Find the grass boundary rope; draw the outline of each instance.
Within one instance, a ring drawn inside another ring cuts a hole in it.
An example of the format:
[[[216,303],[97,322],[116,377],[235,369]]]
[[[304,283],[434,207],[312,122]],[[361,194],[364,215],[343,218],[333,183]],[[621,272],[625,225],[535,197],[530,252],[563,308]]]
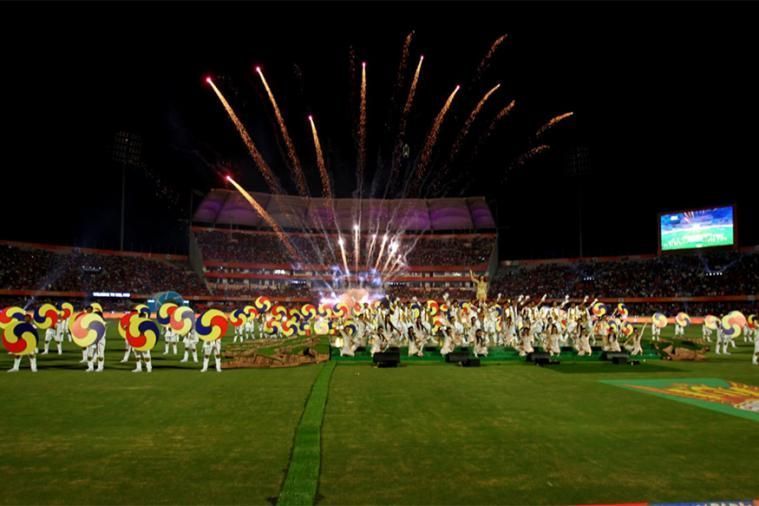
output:
[[[314,503],[318,487],[321,457],[321,429],[332,373],[336,365],[335,361],[328,361],[315,380],[308,398],[300,421],[296,429],[292,452],[286,476],[277,501],[277,506],[310,505]]]

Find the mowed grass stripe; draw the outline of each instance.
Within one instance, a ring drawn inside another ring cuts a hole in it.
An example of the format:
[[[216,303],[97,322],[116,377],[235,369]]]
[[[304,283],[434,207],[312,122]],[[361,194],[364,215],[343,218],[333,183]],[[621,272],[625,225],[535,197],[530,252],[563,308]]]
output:
[[[330,381],[336,362],[330,361],[323,368],[314,382],[310,395],[307,400],[301,420],[296,430],[290,463],[282,489],[277,502],[278,506],[302,505],[314,503],[317,490],[320,471],[321,449],[321,429],[329,388]]]

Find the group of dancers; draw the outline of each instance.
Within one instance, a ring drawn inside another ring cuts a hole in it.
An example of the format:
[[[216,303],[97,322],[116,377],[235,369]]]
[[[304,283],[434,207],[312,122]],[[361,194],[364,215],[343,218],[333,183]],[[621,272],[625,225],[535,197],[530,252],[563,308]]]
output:
[[[342,356],[354,356],[359,348],[370,349],[371,355],[393,348],[407,347],[409,356],[424,356],[426,347],[433,346],[444,356],[461,347],[469,348],[475,357],[486,357],[493,346],[514,348],[522,357],[539,350],[553,357],[570,347],[579,356],[591,356],[594,346],[608,352],[627,352],[633,357],[643,355],[642,338],[650,326],[652,344],[660,343],[662,330],[668,319],[660,313],[655,314],[650,325],[634,325],[624,304],[611,307],[587,297],[578,302],[565,297],[562,301],[546,302],[546,295],[539,299],[521,296],[514,300],[504,298],[499,294],[496,300],[488,301],[478,289],[476,302],[451,301],[446,293],[442,302],[387,298],[375,303],[354,304],[343,314],[317,314],[309,324],[310,334],[331,334],[331,345],[338,348]],[[197,347],[200,342],[192,310],[185,308],[194,324],[175,327],[155,324],[153,346],[139,348],[131,345],[124,329],[136,312],[127,313],[118,324],[126,345],[122,363],[135,359],[134,372],[153,371],[150,351],[161,336],[164,343],[163,355],[178,355],[178,344],[184,345],[182,363],[199,361]],[[100,319],[103,326],[101,338],[85,343],[72,333],[71,318],[62,317],[45,329],[43,356],[50,353],[51,344],[55,343],[59,356],[65,341],[74,342],[81,347],[83,363],[89,372],[103,372],[105,357],[105,322],[102,318],[102,308],[85,309]],[[735,337],[741,333],[746,341],[754,343],[753,363],[759,366],[759,326],[752,315],[738,332],[726,326],[721,318],[706,316],[703,323],[702,340],[704,344],[712,342],[712,335],[716,334],[716,354],[730,355],[729,348],[736,348]],[[234,326],[233,343],[264,336],[282,336],[285,318],[265,309],[245,319],[244,323]],[[221,372],[221,337],[212,340],[202,339],[203,362],[201,372],[207,371],[212,357],[217,371]],[[29,356],[31,370],[36,371],[37,341],[23,353],[13,353],[3,333],[3,343],[14,358],[14,365],[8,372],[18,372],[22,355]],[[690,318],[675,318],[674,337],[683,337]],[[24,322],[36,330],[35,320],[25,314]],[[272,332],[261,332],[265,329],[280,329]],[[149,321],[148,315],[139,315]]]

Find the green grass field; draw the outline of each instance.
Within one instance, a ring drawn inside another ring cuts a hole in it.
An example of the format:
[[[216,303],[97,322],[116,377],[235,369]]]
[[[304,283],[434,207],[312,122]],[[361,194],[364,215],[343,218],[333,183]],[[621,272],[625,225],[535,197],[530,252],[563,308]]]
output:
[[[544,368],[513,362],[466,368],[426,361],[394,369],[377,369],[361,362],[341,362],[320,385],[327,390],[326,407],[321,400],[304,416],[304,407],[323,365],[283,369],[249,369],[199,374],[199,365],[178,363],[179,357],[163,358],[163,342],[155,348],[153,374],[131,374],[132,364],[119,364],[124,346],[110,325],[106,372],[88,375],[78,361],[82,356],[73,344],[65,343],[63,358],[53,354],[39,358],[40,373],[31,374],[25,361],[19,374],[0,373],[0,472],[4,478],[1,504],[271,504],[281,491],[292,455],[302,462],[319,462],[316,500],[320,504],[570,504],[643,501],[689,501],[759,497],[759,426],[758,422],[600,383],[606,379],[721,378],[759,386],[759,367],[750,365],[750,347],[742,343],[729,358],[710,355],[706,363],[652,361],[636,367],[586,362]],[[321,439],[313,439],[314,410],[324,409]],[[292,453],[298,427],[298,441],[317,441],[315,447]],[[10,356],[1,354],[0,369],[10,368]],[[689,333],[695,336],[701,328],[691,327]]]

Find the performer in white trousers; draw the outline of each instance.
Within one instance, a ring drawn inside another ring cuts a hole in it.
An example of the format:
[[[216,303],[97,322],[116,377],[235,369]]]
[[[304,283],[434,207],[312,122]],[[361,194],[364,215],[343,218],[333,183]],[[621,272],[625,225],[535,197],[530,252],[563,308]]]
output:
[[[62,348],[63,334],[58,331],[58,324],[56,324],[55,328],[52,327],[47,329],[45,333],[45,345],[44,350],[40,355],[45,355],[49,353],[49,348],[51,340],[55,340],[57,347],[58,355],[62,355]]]
[[[194,364],[198,362],[197,350],[197,346],[199,339],[196,331],[194,328],[184,336],[182,342],[184,349],[184,355],[180,362],[188,362],[189,356],[191,353],[193,360]]]
[[[206,372],[207,370],[211,355],[214,356],[216,371],[218,372],[222,372],[221,365],[221,338],[213,341],[204,341],[202,346],[203,352],[203,367],[200,372]]]
[[[177,355],[178,340],[179,336],[175,333],[171,327],[166,327],[165,336],[164,334],[165,344],[165,350],[163,354],[166,355],[169,353],[171,347],[173,347],[173,354]]]
[[[142,372],[143,368],[143,361],[145,364],[145,369],[148,373],[152,372],[152,367],[150,351],[139,352],[135,350],[135,353],[137,360],[136,368],[131,372]]]
[[[86,372],[102,372],[104,368],[104,354],[106,346],[106,339],[104,335],[103,337],[93,344],[85,348],[87,355],[87,367]],[[95,370],[95,362],[97,362],[97,367]]]

